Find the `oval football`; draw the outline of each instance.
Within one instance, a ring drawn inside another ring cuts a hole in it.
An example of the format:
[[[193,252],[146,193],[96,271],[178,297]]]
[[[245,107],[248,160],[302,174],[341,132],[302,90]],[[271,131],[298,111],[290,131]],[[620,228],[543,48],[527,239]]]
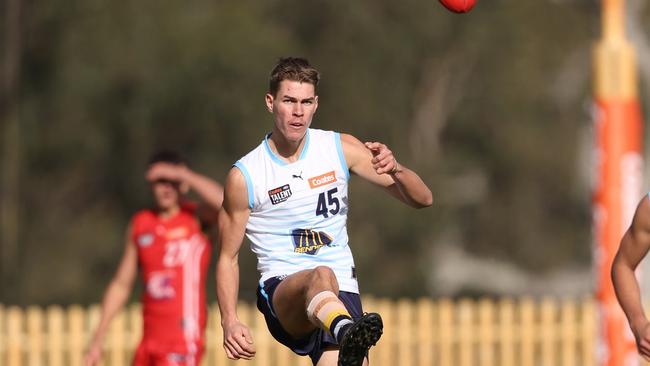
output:
[[[442,5],[449,10],[453,12],[460,13],[465,13],[470,11],[474,6],[477,0],[439,0]]]

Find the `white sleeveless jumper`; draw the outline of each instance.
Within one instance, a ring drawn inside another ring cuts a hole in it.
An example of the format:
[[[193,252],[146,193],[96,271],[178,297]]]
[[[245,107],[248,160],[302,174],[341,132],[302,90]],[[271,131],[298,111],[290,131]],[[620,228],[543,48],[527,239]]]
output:
[[[289,275],[302,270],[314,268],[321,265],[330,267],[336,275],[341,291],[359,293],[353,258],[349,246],[346,226],[348,207],[348,188],[349,170],[342,150],[340,136],[337,132],[314,129],[307,129],[305,145],[297,162],[289,163],[279,158],[270,148],[267,136],[259,146],[235,163],[246,179],[248,202],[251,213],[246,228],[246,234],[251,243],[251,248],[258,258],[258,269],[261,275],[260,284],[272,277]]]

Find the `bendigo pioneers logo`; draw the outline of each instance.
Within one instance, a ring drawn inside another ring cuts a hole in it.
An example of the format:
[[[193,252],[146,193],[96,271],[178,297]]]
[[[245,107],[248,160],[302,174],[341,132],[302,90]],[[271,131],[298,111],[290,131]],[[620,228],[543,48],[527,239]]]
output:
[[[326,246],[332,243],[333,239],[331,236],[324,232],[319,232],[309,229],[294,229],[291,234],[293,239],[294,248],[294,252],[315,255],[321,247]]]
[[[286,201],[292,194],[289,184],[286,184],[282,186],[268,191],[268,194],[273,205]]]
[[[315,188],[326,185],[337,181],[335,173],[335,171],[332,171],[325,173],[315,177],[308,178],[309,184],[312,189]]]

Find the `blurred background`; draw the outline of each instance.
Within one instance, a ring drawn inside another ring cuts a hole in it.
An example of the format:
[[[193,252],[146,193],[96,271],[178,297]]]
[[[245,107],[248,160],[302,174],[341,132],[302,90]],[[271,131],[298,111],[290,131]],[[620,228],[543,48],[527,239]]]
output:
[[[273,124],[263,102],[270,70],[280,56],[306,56],[322,73],[319,109],[311,127],[349,132],[362,140],[384,141],[394,152],[398,160],[418,172],[434,192],[434,208],[412,210],[357,179],[351,183],[351,208],[348,228],[363,293],[389,297],[539,295],[582,297],[594,291],[591,248],[592,116],[591,70],[593,45],[600,35],[600,2],[593,0],[480,1],[470,14],[452,15],[435,1],[336,0],[303,2],[283,0],[252,1],[80,0],[5,0],[1,11],[3,86],[0,103],[0,302],[8,305],[87,304],[99,302],[123,251],[124,233],[131,214],[152,202],[143,174],[149,153],[166,146],[185,152],[193,168],[222,182],[231,164],[258,144]],[[646,112],[650,69],[650,4],[643,0],[627,0],[628,36],[638,50],[641,104]],[[251,252],[243,250],[241,298],[252,300],[258,276]],[[11,2],[20,6],[20,18],[8,14]],[[642,192],[650,187],[644,178]]]

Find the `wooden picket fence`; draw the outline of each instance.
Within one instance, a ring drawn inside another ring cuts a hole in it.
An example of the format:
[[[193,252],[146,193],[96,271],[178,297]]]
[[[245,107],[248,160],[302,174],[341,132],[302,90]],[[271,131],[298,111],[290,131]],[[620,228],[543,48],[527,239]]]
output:
[[[363,297],[365,311],[378,311],[384,319],[385,332],[377,346],[371,350],[372,366],[468,366],[472,365],[493,366],[590,366],[595,364],[596,304],[592,299],[579,300],[532,299],[466,300],[452,301],[448,299],[393,300]],[[84,349],[100,316],[100,310],[97,305],[86,308],[79,306],[64,308],[57,306],[20,308],[0,305],[0,365],[13,366],[81,366]],[[257,348],[257,354],[253,361],[235,363],[227,359],[223,350],[218,308],[214,305],[210,306],[206,353],[202,365],[213,366],[252,365],[261,366],[310,365],[309,359],[297,357],[273,340],[267,330],[263,319],[253,304],[241,303],[238,308],[240,319],[250,326]],[[131,305],[113,321],[106,340],[103,366],[129,366],[134,349],[141,337],[141,314],[139,305]]]

